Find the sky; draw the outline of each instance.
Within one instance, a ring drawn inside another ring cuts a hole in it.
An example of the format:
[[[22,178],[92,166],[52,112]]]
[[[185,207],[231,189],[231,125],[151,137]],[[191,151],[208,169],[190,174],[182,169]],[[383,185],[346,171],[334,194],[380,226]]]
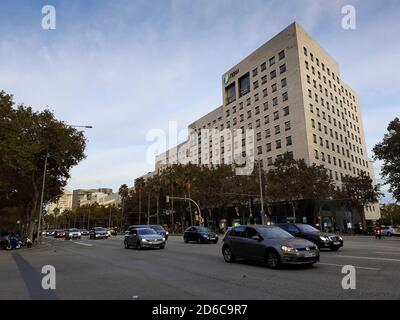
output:
[[[179,129],[184,131],[188,124],[222,104],[221,75],[295,20],[339,63],[342,79],[356,91],[360,97],[368,152],[371,157],[373,146],[382,139],[389,122],[400,115],[400,43],[398,33],[400,29],[400,1],[298,0],[288,1],[246,0],[80,0],[41,1],[37,0],[0,0],[0,89],[12,94],[16,102],[32,106],[36,110],[51,109],[60,120],[72,125],[90,125],[94,128],[86,130],[87,142],[86,159],[72,170],[67,189],[111,187],[116,191],[121,184],[133,185],[134,179],[154,169],[154,164],[146,155],[148,148],[154,142],[146,140],[146,133],[157,128],[168,131],[169,121],[176,121]],[[356,30],[346,30],[341,27],[343,5],[352,5],[356,10]],[[46,5],[53,5],[56,11],[56,30],[42,29],[42,8]],[[380,163],[375,163],[375,172],[378,182],[382,182],[379,175]],[[391,201],[387,193],[383,201]]]

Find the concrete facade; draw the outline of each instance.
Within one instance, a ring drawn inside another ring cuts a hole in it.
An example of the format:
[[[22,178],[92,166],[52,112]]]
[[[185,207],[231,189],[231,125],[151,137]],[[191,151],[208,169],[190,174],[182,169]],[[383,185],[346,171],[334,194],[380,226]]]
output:
[[[367,154],[359,96],[340,77],[339,65],[299,24],[293,23],[222,75],[221,80],[223,105],[189,125],[189,136],[187,141],[168,151],[156,158],[156,169],[161,170],[166,166],[179,161],[179,155],[186,157],[185,162],[203,163],[205,154],[217,163],[231,163],[236,151],[243,153],[240,146],[247,147],[247,154],[263,162],[263,168],[267,170],[276,158],[280,157],[286,152],[291,152],[294,158],[304,158],[307,164],[322,164],[327,168],[339,189],[344,175],[356,176],[364,171],[374,180],[374,175],[372,163]],[[198,147],[205,138],[200,133],[202,129],[231,130],[241,130],[252,129],[255,135],[248,141],[233,141],[232,148],[219,147],[220,152],[213,150],[213,140],[206,149]],[[379,204],[366,207],[366,219],[371,220],[380,219]]]

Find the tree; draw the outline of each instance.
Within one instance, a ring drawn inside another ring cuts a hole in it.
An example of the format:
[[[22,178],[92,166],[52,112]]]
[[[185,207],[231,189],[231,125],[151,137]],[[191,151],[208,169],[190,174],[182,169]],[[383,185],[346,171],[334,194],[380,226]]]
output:
[[[142,208],[142,193],[145,187],[145,182],[143,178],[137,178],[134,183],[135,191],[136,192],[138,193],[138,206],[139,208],[138,212],[139,220],[139,225],[141,224]]]
[[[129,189],[127,185],[126,184],[122,184],[124,185],[121,185],[118,192],[121,198],[122,205],[121,218],[121,226],[122,228],[123,218],[124,220],[125,209],[126,201],[129,195]]]
[[[392,203],[393,204],[387,204],[382,206],[381,209],[381,219],[383,224],[386,225],[391,225],[393,226],[400,225],[400,206],[396,204]]]
[[[390,122],[387,128],[388,133],[384,135],[383,141],[375,145],[373,149],[375,159],[382,160],[383,162],[381,173],[383,177],[390,186],[389,191],[393,193],[395,199],[400,202],[400,122],[399,118],[395,118],[394,120]]]
[[[51,111],[47,110],[36,112],[30,107],[26,107],[22,105],[15,106],[12,96],[0,91],[0,206],[19,206],[25,209],[24,221],[30,230],[29,234],[32,236],[33,230],[33,222],[38,215],[40,208],[40,199],[45,160],[47,156],[46,180],[44,198],[45,203],[61,193],[70,177],[70,170],[85,157],[84,153],[86,142],[83,133],[56,119]]]
[[[374,185],[372,179],[362,170],[360,175],[355,177],[349,176],[344,176],[342,180],[345,195],[351,199],[353,205],[357,206],[360,213],[363,230],[366,230],[365,208],[364,207],[369,204],[378,202],[378,200],[381,195],[379,185]]]
[[[266,196],[269,201],[281,201],[289,203],[292,207],[293,217],[296,218],[296,205],[298,201],[307,199],[318,200],[327,199],[331,197],[334,186],[333,182],[326,170],[322,165],[319,166],[315,164],[308,166],[303,159],[293,159],[290,154],[286,153],[283,157],[275,161],[272,169],[267,172],[266,177]]]

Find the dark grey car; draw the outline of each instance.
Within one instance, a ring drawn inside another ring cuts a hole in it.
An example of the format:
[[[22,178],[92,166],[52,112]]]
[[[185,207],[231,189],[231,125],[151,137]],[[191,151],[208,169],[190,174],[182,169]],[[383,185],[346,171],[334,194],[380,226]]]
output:
[[[132,228],[125,236],[124,241],[124,245],[126,249],[128,249],[133,246],[137,249],[148,248],[158,248],[163,249],[165,248],[166,240],[164,236],[160,235],[154,230],[150,228]]]
[[[317,246],[308,240],[296,238],[279,227],[271,226],[252,225],[250,226],[237,226],[228,231],[223,240],[222,253],[226,262],[234,262],[236,258],[265,261],[270,268],[277,268],[283,264],[313,264],[319,261],[319,251]]]

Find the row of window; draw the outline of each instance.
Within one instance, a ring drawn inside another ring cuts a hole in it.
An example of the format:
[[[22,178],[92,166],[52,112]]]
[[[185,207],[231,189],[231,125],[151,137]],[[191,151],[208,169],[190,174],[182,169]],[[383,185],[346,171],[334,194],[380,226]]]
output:
[[[283,140],[279,139],[275,141],[275,149],[279,150],[280,149],[282,148],[282,141]],[[285,142],[287,147],[292,145],[293,143],[292,138],[291,136],[287,136],[285,139]],[[267,143],[266,146],[266,152],[271,152],[272,150],[272,143]],[[257,149],[257,154],[260,155],[263,153],[263,146],[258,146]]]
[[[276,58],[274,55],[273,57],[269,58],[268,62],[269,66],[270,67],[274,66],[276,62]],[[283,50],[278,53],[278,57],[279,61],[283,60],[285,57],[285,51]],[[260,68],[261,72],[266,70],[267,68],[267,62],[263,62],[260,66]],[[254,77],[258,75],[258,67],[257,67],[252,70],[252,76]]]
[[[351,117],[354,121],[358,122],[358,117],[354,113],[347,110],[346,106],[343,106],[343,102],[340,98],[340,100],[338,100],[336,96],[334,100],[333,98],[333,94],[328,95],[328,89],[325,88],[324,91],[321,84],[319,84],[319,91],[322,95],[323,94],[325,93],[325,97],[328,98],[330,97],[331,101],[335,101],[337,105],[338,101],[341,108],[344,109],[344,114],[342,110],[342,116],[344,119],[344,115]],[[321,105],[325,107],[325,102],[324,98],[320,97],[320,99],[317,94],[313,94],[315,99],[317,103],[319,98],[321,101]],[[313,87],[318,90],[317,86],[317,83],[314,79],[313,82]],[[308,94],[309,98],[313,98],[312,97],[311,89],[308,89]],[[326,100],[326,104],[328,111],[330,106],[329,101]],[[307,81],[311,86],[311,81],[309,81],[309,75],[307,75]],[[355,112],[357,112],[356,108],[354,105]],[[339,109],[338,111],[337,110],[339,116]]]

